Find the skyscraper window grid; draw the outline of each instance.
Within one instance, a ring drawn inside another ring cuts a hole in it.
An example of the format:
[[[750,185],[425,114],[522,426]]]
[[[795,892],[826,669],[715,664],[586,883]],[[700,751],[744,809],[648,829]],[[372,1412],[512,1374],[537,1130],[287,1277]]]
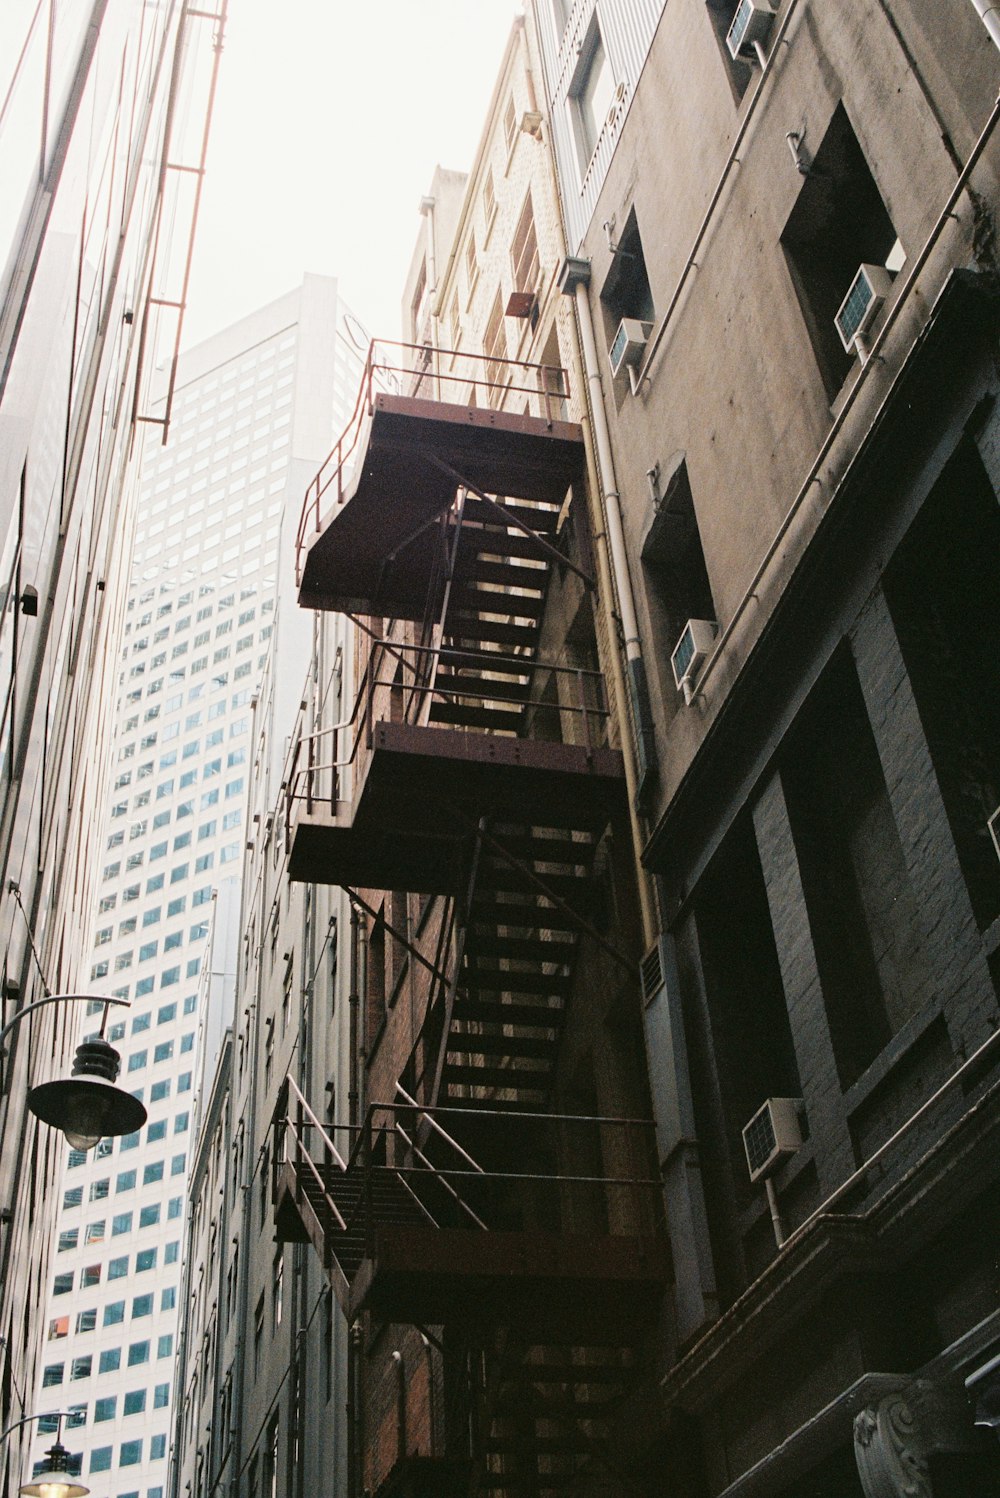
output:
[[[67,1156],[49,1309],[44,1320],[52,1343],[42,1361],[41,1388],[70,1385],[80,1408],[75,1447],[84,1447],[83,1473],[127,1467],[141,1494],[155,1498],[164,1481],[172,1420],[169,1395],[177,1337],[177,1297],[194,1094],[200,1070],[214,1061],[201,1053],[214,892],[241,877],[253,697],[270,645],[280,587],[291,585],[290,547],[281,540],[297,524],[301,493],[292,437],[304,389],[317,383],[313,351],[322,340],[304,335],[303,322],[334,314],[336,332],[322,355],[332,434],[346,424],[360,380],[363,355],[345,334],[334,281],[310,276],[302,289],[203,344],[181,361],[167,445],[155,429],[144,447],[129,593],[118,654],[116,718],[89,971],[90,985],[131,1003],[108,1024],[108,1037],[122,1053],[123,1082],[150,1110],[144,1130]],[[68,1288],[73,1292],[74,1315],[62,1313]],[[34,1442],[35,1466],[43,1461],[44,1439]]]

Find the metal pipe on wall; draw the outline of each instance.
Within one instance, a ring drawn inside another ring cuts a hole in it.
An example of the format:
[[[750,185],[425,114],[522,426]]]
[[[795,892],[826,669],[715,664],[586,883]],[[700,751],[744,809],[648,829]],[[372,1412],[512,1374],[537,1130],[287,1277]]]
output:
[[[658,934],[658,922],[649,879],[639,861],[643,842],[636,803],[642,795],[644,781],[655,771],[655,751],[648,691],[621,520],[620,499],[617,490],[592,317],[587,292],[588,275],[576,277],[572,291],[575,298],[584,366],[590,392],[591,427],[594,439],[593,457],[600,497],[594,522],[596,549],[601,588],[610,615],[617,597],[625,643],[628,693],[636,729],[636,767],[633,773],[626,745],[627,774],[630,784],[631,816],[636,855],[636,872],[645,948],[651,947]],[[621,690],[617,640],[612,639],[612,669]],[[565,262],[560,278],[564,290],[569,291],[565,276],[571,263],[575,271],[581,262]]]
[[[1000,49],[1000,6],[992,3],[988,0],[972,0],[973,5],[979,17],[995,45]]]
[[[603,400],[603,388],[586,279],[577,277],[574,291],[582,342],[586,376],[591,396],[591,410],[612,568],[621,616],[629,684],[636,729],[640,784],[655,772],[655,752],[646,676],[621,517],[620,495],[617,489],[610,437]]]

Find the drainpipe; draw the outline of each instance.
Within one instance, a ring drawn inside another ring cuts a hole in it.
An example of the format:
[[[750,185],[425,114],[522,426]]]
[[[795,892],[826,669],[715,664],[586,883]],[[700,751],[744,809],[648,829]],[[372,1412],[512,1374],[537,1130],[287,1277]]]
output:
[[[363,1352],[363,1331],[359,1322],[355,1322],[350,1329],[348,1348],[348,1380],[347,1403],[348,1447],[348,1498],[362,1498],[364,1462],[363,1439],[363,1413],[360,1395],[361,1363]]]
[[[1000,49],[1000,7],[989,0],[972,0],[973,5],[979,17],[995,45]]]
[[[352,1150],[355,1142],[355,1130],[359,1121],[359,1020],[360,998],[359,978],[360,956],[360,916],[357,908],[352,902],[350,921],[350,975],[349,1010],[349,1066],[348,1121],[350,1128],[349,1136]]]
[[[422,197],[420,204],[420,213],[427,218],[427,245],[425,259],[425,293],[427,300],[436,399],[440,399],[440,381],[438,365],[438,350],[437,319],[435,307],[437,290],[436,255],[436,199],[430,195]]]
[[[421,1340],[424,1348],[427,1366],[428,1388],[429,1428],[428,1434],[429,1442],[429,1454],[433,1459],[437,1453],[435,1425],[433,1349],[430,1341],[426,1334],[421,1332]]]
[[[606,521],[612,571],[624,635],[628,686],[636,737],[639,779],[637,794],[640,803],[657,773],[655,748],[649,694],[622,526],[620,500],[617,488],[592,316],[587,291],[590,279],[590,262],[569,256],[560,268],[559,283],[562,293],[575,296],[586,375],[590,393],[590,405],[597,456],[599,479]]]
[[[401,1351],[397,1349],[392,1352],[391,1357],[395,1370],[397,1385],[397,1460],[401,1462],[406,1457],[407,1443],[406,1394],[405,1368]]]

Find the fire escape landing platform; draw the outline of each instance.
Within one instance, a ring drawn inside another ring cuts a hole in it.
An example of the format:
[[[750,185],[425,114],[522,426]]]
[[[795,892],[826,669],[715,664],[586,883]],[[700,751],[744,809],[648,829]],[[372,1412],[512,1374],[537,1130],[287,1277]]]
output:
[[[302,606],[413,620],[424,616],[429,583],[441,545],[432,522],[453,503],[459,480],[489,493],[560,505],[570,485],[582,475],[585,454],[580,425],[483,407],[395,394],[373,394],[369,417],[359,440],[353,478],[329,485],[339,502],[320,520],[318,493],[311,509],[314,538],[301,534],[299,602]]]
[[[365,1309],[386,1320],[430,1325],[464,1323],[529,1327],[548,1336],[567,1335],[584,1328],[592,1336],[599,1330],[635,1335],[648,1319],[650,1305],[670,1279],[666,1245],[654,1240],[532,1232],[478,1232],[421,1225],[380,1224],[375,1228],[373,1256],[362,1261],[350,1288],[348,1313],[351,1319]]]
[[[581,1339],[624,1345],[640,1336],[672,1273],[658,1177],[629,1167],[645,1161],[653,1125],[647,1120],[534,1115],[530,1120],[501,1109],[489,1116],[491,1145],[500,1140],[501,1170],[493,1159],[485,1169],[444,1126],[468,1127],[470,1109],[426,1109],[410,1105],[371,1105],[360,1128],[339,1127],[356,1142],[347,1160],[289,1077],[276,1108],[272,1194],[277,1241],[312,1243],[349,1321],[368,1310],[381,1320],[423,1326],[459,1325],[508,1327],[538,1340]],[[581,1129],[602,1140],[609,1154],[584,1172],[562,1168],[542,1139],[561,1139]],[[517,1142],[526,1127],[538,1146],[527,1154]],[[527,1186],[535,1208],[525,1218],[523,1187]]]
[[[368,768],[354,803],[298,799],[289,818],[289,877],[299,881],[432,893],[452,893],[463,868],[464,849],[481,816],[600,833],[624,801],[624,764],[620,750],[486,734],[401,722],[374,723]]]

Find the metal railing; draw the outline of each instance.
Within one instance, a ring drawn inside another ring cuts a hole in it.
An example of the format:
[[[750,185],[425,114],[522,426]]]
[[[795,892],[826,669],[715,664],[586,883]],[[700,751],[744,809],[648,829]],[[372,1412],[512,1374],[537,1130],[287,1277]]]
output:
[[[401,379],[409,383],[405,393],[411,398],[449,404],[497,406],[507,394],[528,395],[549,424],[562,417],[570,393],[568,374],[562,366],[491,357],[481,354],[436,349],[424,344],[371,340],[353,410],[345,428],[306,491],[296,537],[296,581],[301,585],[305,552],[312,538],[321,530],[325,511],[343,502],[345,486],[352,471],[352,461],[375,410],[376,397],[399,388]]]
[[[391,721],[391,691],[402,692],[405,701],[402,722],[426,726],[432,703],[475,703],[511,709],[521,707],[525,732],[515,735],[530,738],[532,729],[545,731],[538,736],[590,750],[605,746],[610,708],[603,674],[598,670],[548,662],[514,653],[417,644],[381,637],[374,640],[348,720],[296,735],[286,762],[285,789],[286,849],[290,842],[297,806],[304,803],[308,815],[321,806],[335,815],[338,802],[344,800],[342,772],[358,764],[361,754],[372,750],[376,722]],[[473,667],[479,673],[453,685],[441,685],[438,669]],[[471,726],[463,730],[479,734],[514,734],[514,730]],[[412,678],[401,688],[395,674],[401,665]],[[378,693],[384,694],[384,716],[379,716]],[[382,672],[387,662],[392,662],[392,673]],[[509,613],[513,605],[504,601],[501,606]]]
[[[427,1108],[398,1087],[402,1102],[371,1104],[361,1126],[322,1124],[290,1076],[283,1085],[275,1114],[274,1187],[284,1164],[293,1164],[322,1223],[325,1249],[351,1266],[375,1253],[375,1233],[382,1214],[398,1222],[398,1210],[378,1195],[387,1184],[411,1205],[413,1224],[480,1232],[512,1230],[617,1236],[646,1241],[663,1237],[664,1210],[660,1179],[655,1173],[654,1125],[650,1120],[450,1106]],[[486,1168],[462,1141],[462,1134],[481,1130],[489,1128],[491,1164]],[[334,1133],[348,1140],[346,1159],[333,1141]],[[340,1206],[330,1188],[331,1180],[341,1182]]]

